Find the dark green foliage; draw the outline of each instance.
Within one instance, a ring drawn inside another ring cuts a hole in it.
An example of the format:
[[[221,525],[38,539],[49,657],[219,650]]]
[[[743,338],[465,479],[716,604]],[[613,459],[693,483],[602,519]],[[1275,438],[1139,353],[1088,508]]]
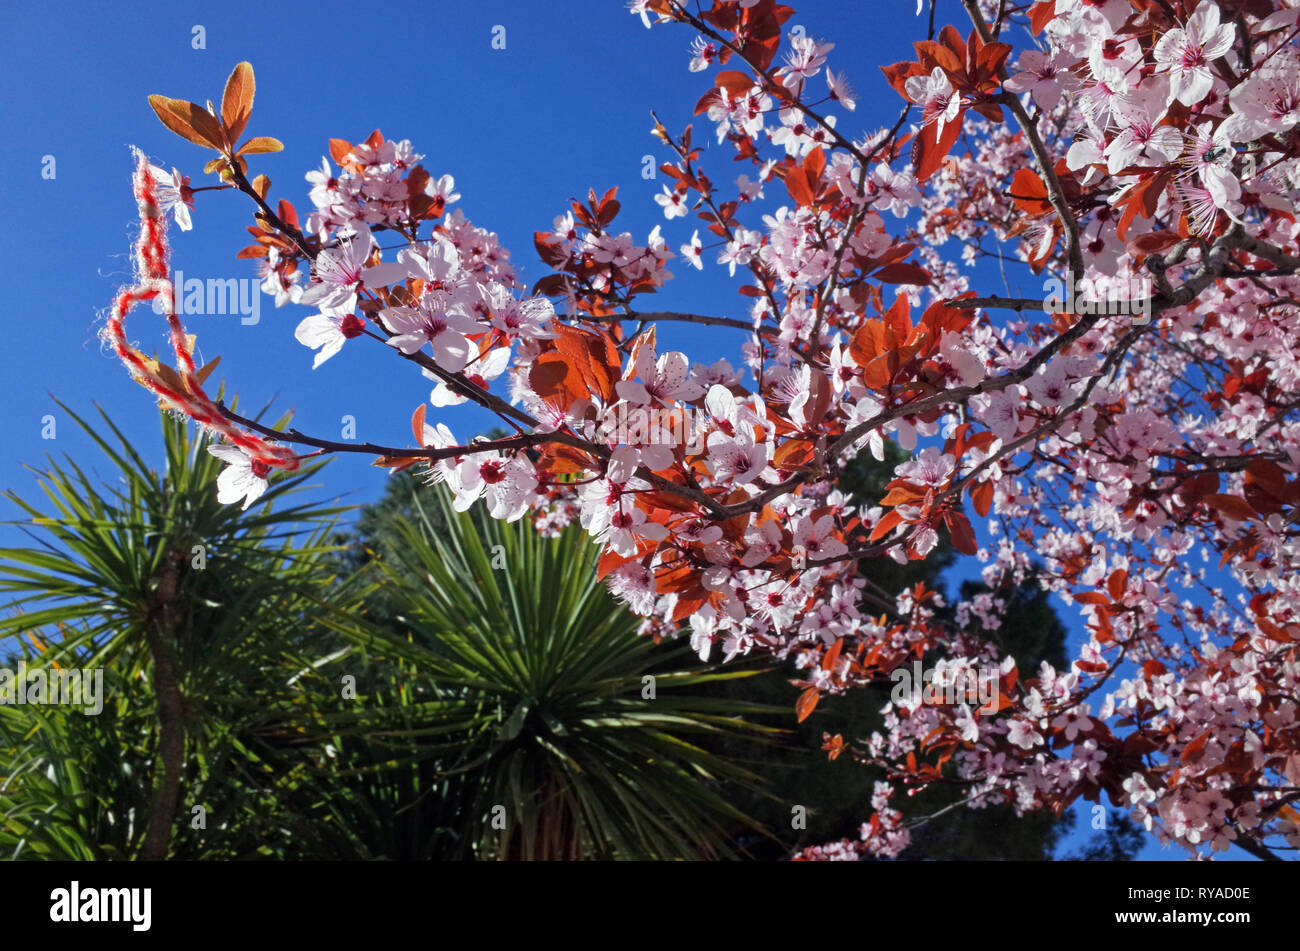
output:
[[[107,417],[93,428],[70,412],[113,464],[115,479],[97,485],[70,459],[37,474],[50,510],[9,494],[25,512],[33,546],[1,551],[0,589],[10,596],[0,621],[10,660],[104,670],[105,705],[97,717],[66,706],[0,705],[0,856],[23,859],[442,858],[706,858],[732,855],[734,832],[755,826],[731,801],[759,778],[700,746],[700,737],[736,737],[754,745],[777,731],[744,719],[773,712],[756,705],[698,696],[699,685],[746,675],[681,667],[683,657],[636,635],[637,620],[613,601],[591,571],[596,551],[579,529],[545,540],[523,523],[509,525],[451,511],[441,491],[399,476],[386,501],[364,513],[359,530],[367,546],[341,552],[336,509],[289,503],[321,464],[275,479],[263,499],[247,511],[215,502],[219,462],[174,418],[163,416],[166,468],[153,471]],[[505,829],[491,824],[500,805]]]
[[[0,635],[18,652],[26,639],[46,650],[38,661],[75,669],[105,668],[106,703],[100,716],[86,716],[77,708],[25,705],[0,708],[0,854],[24,858],[121,858],[142,856],[148,848],[150,818],[162,829],[151,846],[176,858],[213,858],[281,854],[310,840],[311,829],[274,807],[286,787],[302,781],[274,759],[284,722],[307,700],[289,681],[318,651],[319,617],[344,613],[357,601],[351,586],[335,583],[325,540],[341,510],[292,502],[320,463],[277,480],[259,503],[248,510],[218,504],[214,484],[221,465],[177,418],[162,417],[166,468],[156,473],[102,413],[102,432],[63,407],[91,436],[114,467],[117,480],[97,485],[75,461],[52,462],[38,477],[49,507],[43,509],[11,492],[8,498],[30,515],[31,546],[1,551],[0,589],[11,596],[0,617]],[[158,692],[160,660],[174,676],[169,691]],[[194,806],[203,806],[206,830],[193,830]]]
[[[400,857],[593,858],[707,858],[731,855],[730,832],[755,825],[730,802],[737,788],[755,788],[759,777],[702,747],[697,738],[733,737],[742,748],[773,731],[742,718],[782,712],[747,702],[698,696],[699,685],[747,677],[747,672],[692,668],[684,647],[665,651],[636,633],[638,619],[616,604],[592,571],[598,550],[577,525],[555,538],[542,538],[524,522],[503,525],[475,509],[472,514],[452,512],[445,490],[435,486],[414,497],[414,508],[395,517],[393,533],[372,550],[395,612],[391,622],[338,628],[369,660],[385,660],[375,671],[386,708],[328,714],[341,764],[354,761],[353,736],[374,737],[402,767],[393,773],[338,777],[349,788],[347,829],[367,828],[371,837],[417,851]]]

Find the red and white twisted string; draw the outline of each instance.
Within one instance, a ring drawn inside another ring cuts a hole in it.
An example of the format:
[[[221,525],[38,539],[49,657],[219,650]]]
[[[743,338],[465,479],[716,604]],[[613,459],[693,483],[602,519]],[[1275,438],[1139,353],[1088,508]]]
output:
[[[205,393],[189,350],[185,329],[175,311],[174,288],[168,274],[168,251],[164,218],[157,196],[158,183],[144,154],[136,149],[137,166],[132,180],[139,208],[141,231],[135,246],[136,284],[119,291],[113,302],[105,333],[115,352],[136,378],[149,390],[246,453],[256,465],[291,471],[299,467],[300,458],[291,448],[276,444],[231,422]],[[178,374],[184,385],[182,391],[170,386],[149,368],[150,360],[128,342],[125,333],[125,318],[134,305],[161,297],[167,321]]]

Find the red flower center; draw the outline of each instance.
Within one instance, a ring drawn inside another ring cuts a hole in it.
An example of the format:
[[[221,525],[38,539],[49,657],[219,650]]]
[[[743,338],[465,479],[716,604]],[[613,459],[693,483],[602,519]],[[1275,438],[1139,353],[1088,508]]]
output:
[[[348,314],[342,321],[340,327],[340,331],[346,339],[353,339],[362,335],[365,331],[365,326],[363,321],[354,314]]]

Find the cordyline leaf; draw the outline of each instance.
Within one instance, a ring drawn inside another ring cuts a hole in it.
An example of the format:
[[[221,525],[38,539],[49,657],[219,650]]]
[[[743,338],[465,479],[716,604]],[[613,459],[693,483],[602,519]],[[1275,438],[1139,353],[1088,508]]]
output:
[[[255,85],[253,67],[247,62],[240,62],[235,67],[227,81],[223,96],[221,110],[222,119],[228,131],[230,141],[236,141],[245,129],[249,120],[254,99]]]

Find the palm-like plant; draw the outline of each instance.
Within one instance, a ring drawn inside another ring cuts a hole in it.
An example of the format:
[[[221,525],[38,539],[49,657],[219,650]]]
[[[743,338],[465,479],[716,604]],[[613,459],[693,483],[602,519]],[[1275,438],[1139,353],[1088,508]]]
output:
[[[691,695],[690,688],[708,681],[748,676],[753,672],[683,666],[685,646],[662,646],[636,634],[639,620],[612,599],[593,571],[598,551],[578,526],[545,538],[524,522],[509,524],[452,510],[442,489],[435,489],[436,516],[417,501],[412,517],[397,524],[397,542],[379,568],[391,583],[387,603],[399,607],[393,624],[336,625],[370,657],[389,658],[397,689],[377,691],[386,702],[327,715],[341,764],[354,763],[359,740],[386,745],[371,749],[374,767],[350,770],[350,796],[334,802],[350,812],[340,826],[373,829],[372,840],[397,840],[395,822],[422,856],[516,859],[701,858],[732,855],[730,833],[755,825],[726,798],[726,783],[754,786],[759,778],[740,764],[706,751],[696,740],[730,736],[761,740],[781,731],[744,719],[746,715],[787,714],[786,709]]]
[[[701,746],[724,737],[763,738],[777,732],[745,721],[743,715],[785,710],[688,695],[692,686],[745,673],[676,668],[684,648],[661,647],[636,635],[637,620],[613,601],[593,576],[594,548],[578,530],[544,539],[528,528],[454,513],[440,494],[437,527],[422,510],[395,523],[396,562],[382,566],[391,588],[382,601],[362,578],[336,578],[336,545],[327,544],[338,509],[286,504],[316,467],[280,479],[250,511],[217,504],[213,485],[220,465],[177,419],[163,417],[166,467],[155,473],[107,417],[95,428],[65,408],[112,462],[119,479],[101,486],[70,460],[38,474],[48,507],[8,494],[27,514],[31,547],[0,550],[0,589],[11,597],[0,611],[0,639],[23,634],[41,653],[9,641],[30,663],[105,670],[104,711],[90,718],[74,707],[0,706],[0,855],[46,859],[279,857],[450,858],[704,857],[729,854],[727,834],[754,824],[729,802],[725,783],[752,784],[754,774]],[[336,673],[341,663],[360,685],[359,701],[340,695]],[[202,805],[207,827],[191,828],[191,809]]]
[[[84,668],[106,668],[114,690],[101,716],[33,707],[7,708],[0,717],[0,847],[15,856],[56,858],[200,856],[257,848],[257,822],[268,822],[264,799],[279,785],[301,780],[277,766],[275,754],[282,717],[307,701],[305,693],[285,686],[293,670],[305,667],[311,616],[346,606],[347,585],[330,587],[326,538],[340,509],[284,503],[320,466],[309,466],[274,483],[257,506],[246,511],[217,503],[213,486],[222,463],[206,452],[206,438],[191,439],[183,421],[162,416],[166,468],[155,472],[102,411],[102,431],[62,407],[93,439],[117,471],[118,485],[98,485],[75,462],[55,463],[37,477],[52,509],[43,509],[10,491],[6,495],[31,517],[24,525],[34,545],[0,550],[0,590],[12,596],[0,617],[0,639],[24,633],[51,646],[41,660]],[[181,817],[200,804],[223,835],[194,835]]]

